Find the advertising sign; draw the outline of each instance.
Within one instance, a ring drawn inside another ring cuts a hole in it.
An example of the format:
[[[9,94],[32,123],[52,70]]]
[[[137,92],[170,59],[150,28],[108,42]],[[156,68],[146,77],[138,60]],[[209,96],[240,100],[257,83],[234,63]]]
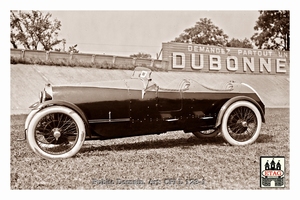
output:
[[[188,71],[211,72],[239,73],[258,74],[289,74],[289,69],[290,57],[288,51],[280,51],[261,49],[233,48],[225,47],[194,44],[169,42],[169,43],[162,43],[163,50],[162,55],[162,59],[169,62],[168,70],[177,71]]]

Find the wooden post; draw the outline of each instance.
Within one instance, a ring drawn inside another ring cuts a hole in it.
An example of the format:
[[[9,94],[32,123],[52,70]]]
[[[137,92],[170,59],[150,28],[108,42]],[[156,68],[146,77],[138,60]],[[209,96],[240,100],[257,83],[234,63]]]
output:
[[[92,57],[91,62],[94,63],[95,61],[95,56],[97,55],[93,54]]]
[[[70,54],[69,60],[71,61],[73,57],[73,51],[71,51]]]
[[[154,59],[151,59],[150,67],[153,67],[154,65]]]
[[[136,63],[137,58],[133,58],[132,63],[135,67]]]
[[[21,59],[24,59],[25,57],[25,50],[23,48],[21,51]]]
[[[116,60],[116,56],[113,56],[112,60],[112,64],[115,65]]]
[[[49,60],[49,56],[50,52],[48,51],[46,51],[46,61],[48,61]]]

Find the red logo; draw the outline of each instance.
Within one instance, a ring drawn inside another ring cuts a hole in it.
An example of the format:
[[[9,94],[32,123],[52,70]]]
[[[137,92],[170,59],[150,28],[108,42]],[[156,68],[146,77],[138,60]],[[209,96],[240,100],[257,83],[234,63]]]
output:
[[[282,170],[265,170],[263,171],[262,172],[263,177],[264,176],[271,177],[279,177],[283,175],[284,174]]]

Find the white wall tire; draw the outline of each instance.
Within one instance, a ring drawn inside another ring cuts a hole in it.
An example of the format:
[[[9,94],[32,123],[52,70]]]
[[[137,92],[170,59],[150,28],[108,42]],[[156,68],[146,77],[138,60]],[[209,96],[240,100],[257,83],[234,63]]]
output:
[[[26,137],[29,145],[32,150],[37,154],[47,159],[55,159],[68,158],[74,156],[80,149],[84,142],[86,133],[85,126],[83,121],[81,117],[75,112],[71,109],[66,107],[60,106],[52,106],[43,109],[34,115],[32,119],[29,124]]]
[[[220,132],[220,130],[218,129],[211,129],[203,131],[198,131],[192,132],[197,138],[201,138],[216,137]]]
[[[222,135],[225,140],[232,145],[236,145],[239,146],[252,144],[258,138],[262,124],[262,118],[260,112],[257,107],[253,104],[247,101],[237,101],[230,105],[224,114],[222,120],[221,129]]]

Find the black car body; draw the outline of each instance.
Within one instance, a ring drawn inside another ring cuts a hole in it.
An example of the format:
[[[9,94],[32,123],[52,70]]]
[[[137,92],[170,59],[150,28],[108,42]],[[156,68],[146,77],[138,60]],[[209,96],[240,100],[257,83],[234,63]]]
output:
[[[220,133],[231,145],[245,145],[254,142],[259,134],[262,122],[264,122],[265,107],[260,97],[249,85],[242,83],[229,82],[222,88],[210,88],[194,80],[175,80],[165,86],[158,85],[151,78],[152,71],[146,68],[137,68],[130,79],[64,86],[58,86],[47,84],[41,93],[39,102],[31,106],[32,110],[25,121],[25,133],[30,147],[38,154],[46,158],[64,158],[71,157],[79,151],[84,140],[95,139],[101,140],[149,134],[157,134],[169,131],[180,130],[187,132],[192,132],[198,137],[213,137]]]

